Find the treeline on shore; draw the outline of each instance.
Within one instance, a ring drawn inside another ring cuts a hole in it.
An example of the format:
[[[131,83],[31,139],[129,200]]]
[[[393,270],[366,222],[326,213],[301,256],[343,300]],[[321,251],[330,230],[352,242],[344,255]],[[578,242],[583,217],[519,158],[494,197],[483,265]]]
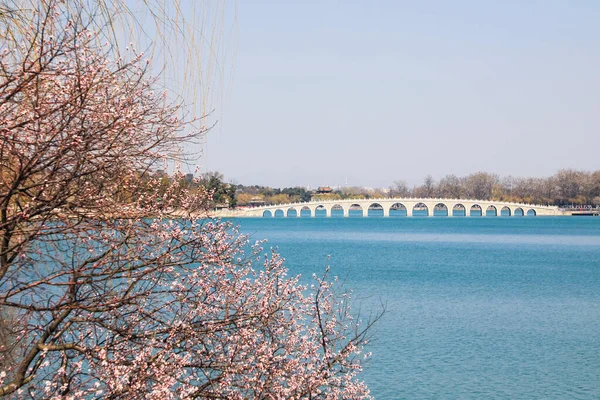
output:
[[[303,187],[273,188],[265,186],[226,183],[222,174],[215,172],[206,173],[195,179],[188,174],[184,183],[190,187],[204,187],[213,193],[213,206],[233,208],[265,204],[279,204],[317,200],[404,197],[431,198],[465,198],[485,200],[494,200],[563,206],[574,205],[585,205],[600,206],[600,171],[586,171],[570,169],[564,169],[549,177],[502,177],[496,174],[484,172],[478,172],[465,176],[447,175],[437,181],[430,175],[426,176],[422,184],[411,187],[403,180],[396,181],[388,188],[373,189],[360,187],[322,188],[328,190],[309,190]]]
[[[467,198],[485,200],[496,200],[561,206],[574,205],[600,205],[600,169],[594,172],[571,169],[562,169],[552,176],[539,178],[531,177],[517,177],[509,176],[505,177],[485,172],[477,172],[464,177],[458,177],[454,175],[448,175],[437,181],[430,176],[426,177],[422,185],[410,189],[404,181],[397,181],[390,189],[389,195],[393,197],[428,197],[451,198]]]

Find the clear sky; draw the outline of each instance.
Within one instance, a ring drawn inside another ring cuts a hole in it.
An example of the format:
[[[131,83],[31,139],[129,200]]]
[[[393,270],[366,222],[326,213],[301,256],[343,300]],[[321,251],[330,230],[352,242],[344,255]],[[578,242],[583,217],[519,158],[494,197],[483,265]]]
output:
[[[549,176],[561,168],[600,169],[600,1],[594,1],[298,1],[271,1],[237,0],[238,41],[234,77],[217,127],[211,132],[201,162],[203,170],[217,170],[238,183],[283,186],[347,185],[386,187],[397,179],[418,185],[427,173],[438,179],[447,174],[464,175],[481,170],[502,175],[527,176]]]

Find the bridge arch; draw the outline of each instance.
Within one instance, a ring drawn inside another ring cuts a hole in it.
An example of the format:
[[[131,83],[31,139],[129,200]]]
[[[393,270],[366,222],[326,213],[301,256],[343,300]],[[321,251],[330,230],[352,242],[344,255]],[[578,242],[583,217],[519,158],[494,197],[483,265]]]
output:
[[[536,216],[537,214],[537,212],[533,209],[529,209],[526,214],[528,216]]]
[[[515,216],[524,216],[525,214],[523,208],[519,207],[518,207],[514,209],[513,214]]]
[[[484,209],[478,204],[473,204],[470,208],[469,212],[469,216],[484,216]]]
[[[379,203],[375,202],[375,203],[370,204],[367,210],[366,216],[369,217],[383,217],[384,215],[384,210],[383,206]]]
[[[449,216],[449,212],[448,207],[446,204],[440,202],[435,205],[433,209],[432,215],[435,216]]]
[[[321,218],[330,216],[329,210],[327,209],[325,205],[321,204],[320,204],[316,206],[314,210],[314,217],[319,217]]]
[[[361,217],[366,216],[365,211],[361,205],[357,203],[352,203],[349,208],[348,215],[350,217]]]
[[[415,216],[429,216],[429,209],[425,203],[420,202],[415,204],[412,210],[412,215]]]
[[[263,211],[263,218],[269,218],[273,217],[273,215],[271,211],[270,210],[267,210]]]
[[[304,206],[300,208],[300,217],[308,217],[308,218],[312,217],[312,213],[311,209],[308,206]]]
[[[510,208],[511,207],[505,206],[501,208],[500,213],[501,216],[512,216],[512,212]]]
[[[408,212],[407,208],[404,204],[400,203],[394,203],[390,206],[389,211],[389,216],[392,217],[407,216]]]
[[[490,212],[494,212],[492,216],[499,216],[499,212],[496,206],[492,205],[488,205],[485,211],[485,216],[490,216]]]
[[[298,210],[295,209],[297,208],[291,207],[287,210],[286,216],[291,218],[300,217],[300,214]]]
[[[339,204],[334,204],[331,208],[330,212],[330,216],[333,218],[334,217],[339,218],[339,217],[343,218],[345,215],[344,208]]]
[[[281,209],[276,209],[273,214],[273,217],[276,218],[281,218],[285,217],[285,214],[283,210]]]
[[[452,208],[452,216],[467,216],[466,208],[463,204],[459,203],[456,203]]]

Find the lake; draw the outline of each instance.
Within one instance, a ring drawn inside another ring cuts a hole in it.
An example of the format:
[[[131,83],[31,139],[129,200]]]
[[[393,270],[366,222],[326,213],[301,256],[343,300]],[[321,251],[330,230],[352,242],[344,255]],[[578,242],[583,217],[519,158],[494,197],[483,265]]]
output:
[[[374,340],[366,349],[374,354],[361,375],[377,399],[483,398],[514,399],[600,399],[600,217],[531,217],[399,218],[261,218],[236,220],[242,231],[256,239],[267,238],[269,246],[277,246],[292,274],[301,274],[307,283],[314,272],[320,274],[328,264],[360,302],[363,314],[383,303],[388,309],[374,329]]]

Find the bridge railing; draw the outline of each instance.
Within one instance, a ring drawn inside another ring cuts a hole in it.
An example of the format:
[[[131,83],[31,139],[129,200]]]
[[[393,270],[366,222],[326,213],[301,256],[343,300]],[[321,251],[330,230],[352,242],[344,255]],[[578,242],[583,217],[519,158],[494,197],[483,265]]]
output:
[[[406,202],[430,202],[435,201],[446,202],[450,201],[463,202],[486,203],[491,203],[516,206],[540,208],[559,209],[557,206],[534,204],[510,202],[505,201],[493,200],[469,199],[443,198],[414,198],[372,198],[350,199],[338,199],[303,202],[299,202],[278,204],[266,205],[257,207],[253,207],[250,209],[267,209],[276,207],[279,208],[292,207],[300,205],[316,205],[324,203],[331,203],[368,202],[377,203],[378,200],[387,202],[391,201]]]

